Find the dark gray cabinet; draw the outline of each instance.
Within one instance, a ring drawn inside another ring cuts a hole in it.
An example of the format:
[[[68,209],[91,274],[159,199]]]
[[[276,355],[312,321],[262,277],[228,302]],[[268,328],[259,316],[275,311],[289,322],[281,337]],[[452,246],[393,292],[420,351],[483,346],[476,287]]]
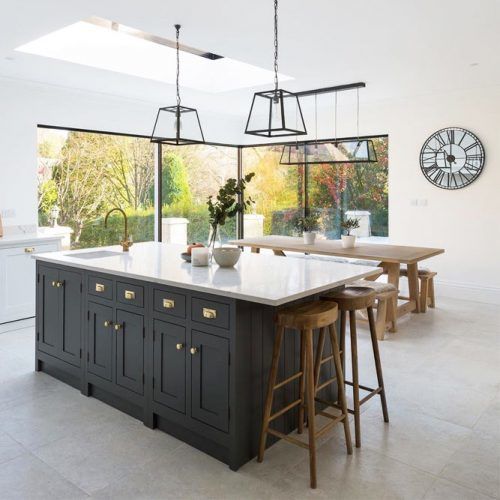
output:
[[[154,382],[153,392],[154,400],[159,403],[184,414],[186,410],[186,353],[188,352],[186,346],[186,328],[183,326],[155,319],[153,325],[154,332],[153,349],[154,360],[153,361]]]
[[[145,334],[144,317],[143,315],[117,309],[116,314],[115,330],[116,336],[116,383],[120,386],[139,394],[143,394],[144,371],[144,340]]]
[[[111,382],[112,380],[113,352],[113,345],[114,331],[113,327],[114,313],[112,307],[92,302],[88,303],[87,339],[88,345],[87,370],[91,373]]]
[[[37,276],[38,287],[37,328],[38,350],[78,367],[81,366],[81,322],[82,300],[82,277],[80,273],[67,270],[60,270],[49,267],[40,266]]]
[[[193,418],[210,425],[224,432],[228,432],[229,412],[229,343],[228,339],[199,331],[192,331],[191,346],[190,350],[191,356],[191,411]]]

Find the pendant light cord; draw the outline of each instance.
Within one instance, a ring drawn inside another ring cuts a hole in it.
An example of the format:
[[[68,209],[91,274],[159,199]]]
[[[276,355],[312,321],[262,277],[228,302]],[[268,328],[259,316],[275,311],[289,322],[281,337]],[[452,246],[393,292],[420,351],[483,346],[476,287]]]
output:
[[[274,0],[274,74],[275,72],[274,79],[276,95],[278,90],[278,0]]]
[[[181,25],[177,24],[175,25],[176,33],[176,61],[177,65],[176,74],[176,92],[177,106],[180,106],[181,102],[179,83],[180,68],[179,45],[179,34],[181,26]]]

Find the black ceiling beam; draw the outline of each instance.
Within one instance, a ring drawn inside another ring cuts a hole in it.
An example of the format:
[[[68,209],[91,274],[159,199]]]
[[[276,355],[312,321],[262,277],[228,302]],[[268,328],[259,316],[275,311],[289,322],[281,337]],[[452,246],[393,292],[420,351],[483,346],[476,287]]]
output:
[[[329,93],[344,91],[361,88],[365,88],[367,83],[361,82],[354,83],[341,85],[316,89],[307,90],[293,93],[298,97],[303,97],[322,94]]]

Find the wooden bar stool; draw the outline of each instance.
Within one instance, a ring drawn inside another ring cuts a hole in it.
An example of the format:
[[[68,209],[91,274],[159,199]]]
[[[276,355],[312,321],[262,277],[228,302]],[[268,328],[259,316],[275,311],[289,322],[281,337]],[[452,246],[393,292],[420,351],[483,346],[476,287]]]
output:
[[[323,300],[336,302],[341,313],[341,329],[340,346],[345,357],[346,314],[349,313],[352,365],[352,372],[353,378],[352,382],[345,380],[345,384],[353,386],[354,408],[347,410],[354,415],[355,425],[355,437],[356,447],[361,447],[360,410],[360,406],[377,394],[380,395],[384,421],[389,421],[379,350],[373,309],[376,293],[373,289],[366,287],[348,287],[344,289],[334,292],[322,297]],[[359,383],[357,343],[356,318],[356,311],[367,309],[369,325],[378,383],[378,388],[370,388]],[[359,393],[360,388],[369,394],[360,400]]]
[[[264,410],[258,456],[258,461],[262,462],[266,445],[267,435],[270,434],[309,450],[310,472],[310,488],[316,488],[316,439],[328,431],[338,422],[343,421],[347,452],[352,455],[352,447],[344,385],[340,382],[344,380],[340,354],[336,336],[335,323],[338,317],[338,308],[335,303],[323,301],[314,301],[291,306],[281,309],[278,313],[276,319],[277,326]],[[316,432],[315,425],[315,379],[315,368],[313,348],[313,329],[319,329],[324,341],[324,337],[328,329],[332,349],[332,353],[336,374],[328,383],[338,382],[338,405],[329,404],[341,410],[341,415],[333,415],[324,411],[318,412],[331,420]],[[300,371],[282,381],[277,383],[277,376],[281,347],[285,329],[300,331]],[[273,420],[298,406],[298,434],[302,433],[304,424],[304,410],[307,409],[308,431],[308,444],[302,441],[271,428],[270,424]],[[299,379],[299,398],[281,409],[272,414],[273,399],[274,391],[297,379]]]
[[[434,272],[427,268],[418,268],[418,276],[420,284],[420,291],[419,295],[420,303],[420,311],[424,313],[427,311],[427,307],[435,308],[435,301],[434,278],[438,273]],[[408,271],[406,267],[401,267],[400,272],[400,277],[408,277]],[[404,299],[407,297],[399,297]]]

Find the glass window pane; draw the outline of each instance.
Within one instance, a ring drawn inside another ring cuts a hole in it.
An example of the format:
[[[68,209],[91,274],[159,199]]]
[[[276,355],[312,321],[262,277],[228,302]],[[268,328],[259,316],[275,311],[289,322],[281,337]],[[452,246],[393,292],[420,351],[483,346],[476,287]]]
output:
[[[108,222],[108,229],[104,228],[104,218],[107,211],[117,206],[126,211],[129,221],[129,232],[136,242],[154,240],[154,147],[148,139],[129,136],[118,136],[98,133],[38,128],[38,210],[40,227],[54,224],[51,218],[55,205],[59,208],[58,224],[72,228],[71,248],[84,248],[118,244],[123,236],[123,217],[118,211],[111,215]]]
[[[279,164],[283,146],[260,146],[252,148],[243,148],[243,173],[255,172],[255,177],[249,185],[246,192],[255,200],[253,214],[247,214],[245,218],[244,231],[245,237],[267,235],[271,234],[280,235],[291,235],[295,234],[294,219],[298,213],[302,214],[304,203],[304,170],[302,166],[291,166]]]
[[[388,236],[388,137],[380,137],[373,140],[378,162],[374,163],[342,164],[338,165],[308,165],[308,197],[310,210],[319,214],[320,218],[321,232],[327,239],[335,239],[340,238],[341,232],[340,223],[347,218],[358,218],[360,222],[360,228],[352,232],[360,237],[377,236]]]
[[[237,178],[238,173],[237,164],[237,148],[205,145],[171,146],[162,145],[162,242],[185,244],[189,242],[200,242],[207,245],[210,230],[207,200],[210,195],[216,196],[219,190],[228,178]],[[222,242],[237,238],[236,223],[236,218],[230,218],[221,229]]]

